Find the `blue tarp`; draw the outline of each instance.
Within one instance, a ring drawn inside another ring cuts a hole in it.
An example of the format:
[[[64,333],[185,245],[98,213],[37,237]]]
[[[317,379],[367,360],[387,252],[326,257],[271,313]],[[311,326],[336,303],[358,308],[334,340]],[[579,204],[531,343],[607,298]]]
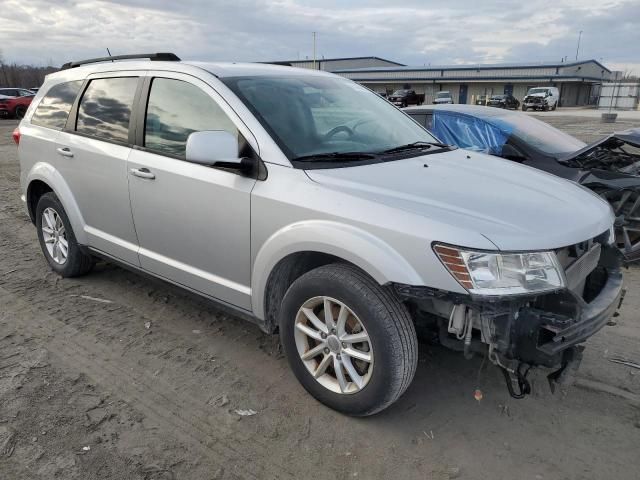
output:
[[[502,149],[508,138],[511,132],[502,130],[480,119],[464,115],[458,115],[454,113],[446,112],[441,112],[436,110],[433,114],[433,120],[431,131],[438,139],[444,143],[454,145],[466,149],[483,152],[494,155],[501,155]]]

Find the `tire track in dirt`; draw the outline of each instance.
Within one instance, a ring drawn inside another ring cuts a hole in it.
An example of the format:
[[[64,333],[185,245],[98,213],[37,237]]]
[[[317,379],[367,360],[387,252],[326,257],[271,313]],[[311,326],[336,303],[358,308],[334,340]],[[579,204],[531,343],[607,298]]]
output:
[[[225,458],[243,478],[277,478],[294,477],[290,472],[283,471],[283,466],[269,461],[269,452],[256,442],[247,441],[244,445],[232,439],[233,431],[220,424],[212,425],[209,421],[210,412],[203,408],[199,402],[188,396],[183,395],[160,378],[149,378],[149,374],[135,362],[128,362],[115,352],[96,342],[94,338],[34,308],[15,295],[0,286],[0,302],[3,306],[1,316],[7,318],[26,332],[38,338],[46,339],[47,348],[66,368],[85,373],[98,384],[117,389],[119,397],[138,408],[153,421],[174,434],[181,441],[194,445],[206,454]],[[242,450],[248,450],[261,459],[260,465],[266,469],[259,468]],[[90,351],[83,345],[92,345]]]

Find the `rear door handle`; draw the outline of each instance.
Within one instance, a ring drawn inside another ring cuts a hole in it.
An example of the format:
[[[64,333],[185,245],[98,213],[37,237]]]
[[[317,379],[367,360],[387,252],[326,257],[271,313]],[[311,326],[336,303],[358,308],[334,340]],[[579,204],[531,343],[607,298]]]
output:
[[[72,151],[67,147],[59,147],[61,148],[57,148],[57,153],[65,157],[73,157],[74,155]]]
[[[133,168],[129,170],[131,174],[138,177],[151,180],[155,179],[155,175],[146,168],[142,168],[138,169]]]

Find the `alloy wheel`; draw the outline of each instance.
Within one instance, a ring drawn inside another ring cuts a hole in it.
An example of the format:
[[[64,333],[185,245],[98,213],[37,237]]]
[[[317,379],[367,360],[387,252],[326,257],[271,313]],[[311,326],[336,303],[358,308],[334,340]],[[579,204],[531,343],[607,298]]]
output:
[[[306,368],[316,381],[334,393],[343,394],[353,394],[363,389],[371,379],[374,363],[374,354],[369,336],[362,322],[346,304],[327,296],[318,296],[307,300],[300,308],[296,316],[294,337],[298,353]]]
[[[63,265],[67,260],[69,246],[65,228],[61,217],[54,209],[49,207],[44,210],[42,214],[42,221],[41,228],[44,242],[49,256],[58,264]]]

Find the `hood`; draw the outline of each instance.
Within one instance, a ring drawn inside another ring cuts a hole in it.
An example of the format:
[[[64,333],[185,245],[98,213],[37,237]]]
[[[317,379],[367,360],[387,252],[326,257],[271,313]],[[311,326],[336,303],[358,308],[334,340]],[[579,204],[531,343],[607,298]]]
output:
[[[404,210],[423,217],[428,221],[481,234],[502,250],[538,250],[560,248],[592,238],[608,230],[613,222],[612,212],[608,204],[590,191],[571,182],[538,170],[495,157],[463,150],[456,150],[418,157],[362,166],[332,169],[319,169],[306,171],[310,178],[330,189],[334,189],[400,210]],[[447,242],[448,238],[433,238],[432,240]],[[376,216],[376,210],[372,208],[368,214]]]
[[[545,92],[542,92],[538,93],[527,94],[525,97],[525,98],[530,97],[540,97],[544,98],[546,95],[546,93]]]

